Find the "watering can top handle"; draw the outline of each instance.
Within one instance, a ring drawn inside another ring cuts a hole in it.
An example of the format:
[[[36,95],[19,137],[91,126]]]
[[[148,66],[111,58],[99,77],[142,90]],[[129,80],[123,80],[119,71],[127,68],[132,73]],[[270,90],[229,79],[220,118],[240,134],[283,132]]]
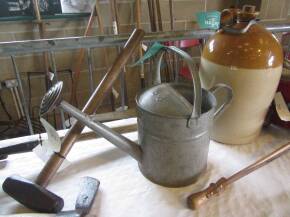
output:
[[[194,70],[194,66],[192,58],[185,52],[182,50],[174,46],[168,46],[167,49],[176,53],[184,59],[187,64],[192,77],[193,85],[193,90],[194,94],[193,95],[193,109],[191,114],[190,119],[194,118],[198,118],[200,116],[201,112],[202,93],[200,80],[198,72]],[[158,57],[157,61],[156,72],[154,80],[154,85],[160,84],[161,82],[161,76],[160,72],[162,60],[164,53],[163,51]]]

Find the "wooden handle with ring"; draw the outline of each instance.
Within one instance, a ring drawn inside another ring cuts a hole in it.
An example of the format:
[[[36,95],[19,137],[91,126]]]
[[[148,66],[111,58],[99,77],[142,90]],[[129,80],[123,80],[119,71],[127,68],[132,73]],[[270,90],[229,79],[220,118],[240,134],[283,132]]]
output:
[[[287,143],[264,157],[263,157],[254,163],[227,178],[222,177],[222,178],[217,181],[216,183],[212,183],[205,189],[199,192],[194,193],[189,196],[187,201],[189,208],[193,209],[197,209],[198,208],[207,201],[214,196],[217,196],[225,190],[225,187],[233,183],[243,177],[253,172],[267,164],[278,158],[289,151],[290,149],[290,143]]]

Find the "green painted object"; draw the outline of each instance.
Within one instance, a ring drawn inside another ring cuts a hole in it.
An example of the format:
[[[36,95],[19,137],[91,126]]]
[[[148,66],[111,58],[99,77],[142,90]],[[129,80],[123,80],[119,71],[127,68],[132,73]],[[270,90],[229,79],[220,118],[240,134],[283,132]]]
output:
[[[219,29],[220,24],[220,20],[221,14],[219,11],[211,11],[209,12],[199,12],[196,14],[198,23],[201,30],[202,29],[215,29],[213,30]]]

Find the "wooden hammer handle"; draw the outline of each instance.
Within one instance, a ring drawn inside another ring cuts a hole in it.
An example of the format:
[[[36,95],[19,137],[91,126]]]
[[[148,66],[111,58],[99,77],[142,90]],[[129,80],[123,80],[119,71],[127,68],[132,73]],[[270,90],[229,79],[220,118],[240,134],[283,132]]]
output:
[[[101,104],[103,100],[109,92],[111,90],[112,86],[119,76],[121,70],[125,65],[128,60],[132,54],[139,45],[144,35],[144,31],[140,29],[135,29],[126,43],[123,49],[119,55],[94,92],[84,107],[82,111],[87,114],[93,114],[98,108]],[[61,165],[64,159],[68,154],[74,143],[79,136],[84,127],[81,123],[77,121],[73,125],[67,133],[63,139],[60,152],[53,154],[42,170],[37,178],[36,183],[42,186],[47,186],[49,182],[53,177],[56,173],[58,169]]]

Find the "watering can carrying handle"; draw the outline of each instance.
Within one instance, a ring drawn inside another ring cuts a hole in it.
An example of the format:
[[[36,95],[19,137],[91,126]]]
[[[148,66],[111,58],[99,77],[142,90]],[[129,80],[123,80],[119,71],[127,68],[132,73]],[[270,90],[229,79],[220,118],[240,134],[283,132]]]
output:
[[[202,98],[201,94],[202,94],[200,81],[199,74],[198,72],[194,70],[194,64],[192,59],[187,53],[180,49],[174,46],[168,46],[167,49],[176,53],[184,59],[188,67],[192,77],[193,87],[193,93],[194,91],[193,98],[193,109],[191,115],[188,120],[188,125],[190,125],[190,121],[191,119],[200,117],[201,111],[201,102]],[[161,75],[160,71],[162,62],[162,57],[163,59],[164,52],[162,52],[157,59],[156,73],[153,81],[154,85],[156,85],[161,83]]]
[[[232,88],[229,86],[228,85],[219,83],[220,84],[217,84],[211,88],[210,87],[209,91],[214,94],[218,91],[223,89],[226,90],[226,97],[225,102],[220,105],[220,107],[215,110],[214,114],[214,118],[218,116],[231,101],[233,97],[233,95]]]

